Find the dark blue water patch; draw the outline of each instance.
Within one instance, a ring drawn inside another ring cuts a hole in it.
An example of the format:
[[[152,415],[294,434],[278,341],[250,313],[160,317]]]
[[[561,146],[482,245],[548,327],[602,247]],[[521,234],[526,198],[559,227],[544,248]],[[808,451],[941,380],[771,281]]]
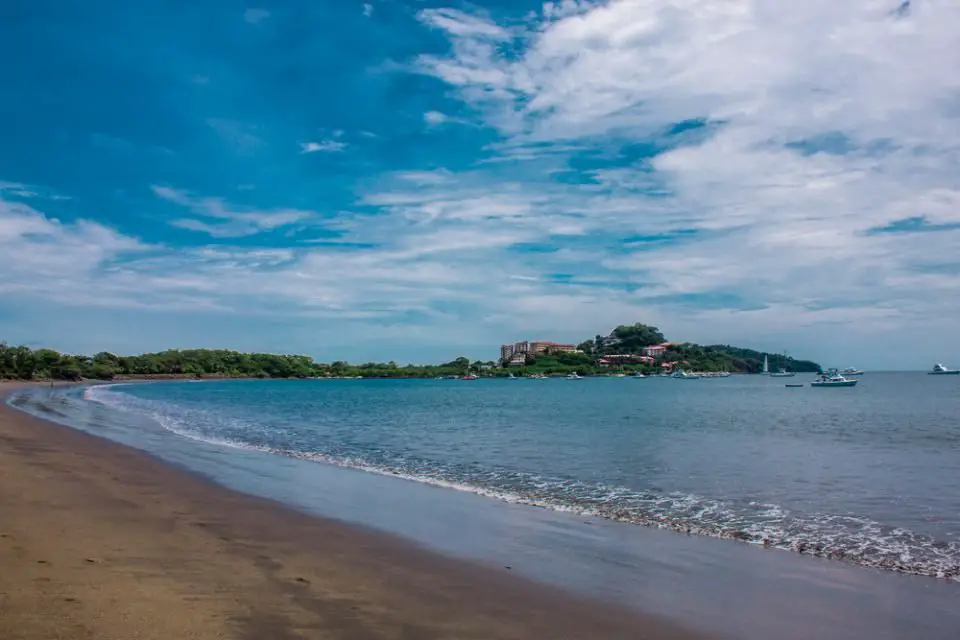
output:
[[[608,379],[523,381],[369,381],[237,382],[128,386],[90,389],[89,399],[154,419],[174,433],[200,441],[358,469],[524,504],[705,536],[734,539],[763,546],[921,575],[955,577],[960,571],[960,432],[954,416],[960,413],[960,385],[918,374],[869,374],[851,390],[787,390],[775,378],[745,377],[697,381]]]

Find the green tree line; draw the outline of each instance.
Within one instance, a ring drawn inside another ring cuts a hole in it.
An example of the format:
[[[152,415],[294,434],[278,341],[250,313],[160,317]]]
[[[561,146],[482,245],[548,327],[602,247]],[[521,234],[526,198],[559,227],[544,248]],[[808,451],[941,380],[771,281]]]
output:
[[[103,351],[92,356],[65,354],[49,349],[31,349],[25,346],[11,346],[0,342],[0,379],[43,380],[71,380],[90,379],[109,380],[117,378],[160,377],[288,378],[345,377],[415,378],[464,375],[467,371],[491,370],[494,363],[474,361],[462,357],[437,366],[399,365],[395,362],[352,364],[342,361],[318,363],[306,355],[284,355],[203,349],[173,350],[130,356],[120,356]]]
[[[342,361],[319,363],[304,355],[285,355],[204,349],[170,350],[133,356],[119,356],[105,351],[91,356],[65,354],[49,349],[31,349],[25,346],[10,346],[0,341],[0,379],[47,380],[65,380],[155,377],[294,378],[333,377],[395,378],[419,378],[461,376],[470,371],[488,376],[527,375],[537,374],[556,375],[576,372],[586,375],[615,371],[648,373],[660,370],[660,362],[675,362],[687,370],[756,373],[761,372],[764,355],[768,355],[771,371],[781,367],[798,372],[817,372],[821,366],[814,362],[725,345],[670,344],[659,362],[649,365],[634,363],[601,367],[598,362],[606,354],[640,354],[644,347],[664,343],[663,334],[655,327],[638,324],[617,327],[611,335],[582,342],[579,353],[547,353],[527,356],[524,366],[501,368],[491,361],[472,361],[465,357],[437,365],[399,365],[395,362],[353,364]]]

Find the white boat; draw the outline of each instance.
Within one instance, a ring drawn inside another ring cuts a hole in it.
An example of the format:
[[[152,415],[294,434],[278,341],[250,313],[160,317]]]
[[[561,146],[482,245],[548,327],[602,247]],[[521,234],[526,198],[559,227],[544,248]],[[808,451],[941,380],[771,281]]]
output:
[[[783,367],[779,367],[776,372],[769,371],[767,354],[764,355],[764,366],[763,373],[772,377],[777,377],[781,378],[786,377],[794,377],[796,372],[788,371]],[[783,358],[784,362],[787,360],[786,353],[784,351]]]
[[[629,377],[635,379],[643,379],[647,377],[647,376],[642,373],[636,373]]]
[[[842,371],[842,375],[846,376],[850,376],[863,375],[865,372],[854,367],[848,367]]]
[[[815,380],[810,383],[812,387],[853,387],[858,383],[858,379],[848,379],[834,371],[826,373],[821,373]]]
[[[566,379],[571,380],[576,380],[583,379],[583,376],[581,376],[576,372],[572,372],[566,376]]]
[[[769,373],[769,377],[793,377],[796,375],[795,372],[790,371],[780,368],[777,372],[773,372]]]
[[[689,373],[682,369],[679,369],[669,376],[672,378],[679,379],[700,379],[700,376],[695,374]]]
[[[509,373],[507,378],[510,380],[515,380],[520,379],[512,373]]]
[[[960,374],[960,370],[956,369],[950,369],[946,367],[940,363],[936,363],[933,368],[929,373],[931,375],[956,375]]]

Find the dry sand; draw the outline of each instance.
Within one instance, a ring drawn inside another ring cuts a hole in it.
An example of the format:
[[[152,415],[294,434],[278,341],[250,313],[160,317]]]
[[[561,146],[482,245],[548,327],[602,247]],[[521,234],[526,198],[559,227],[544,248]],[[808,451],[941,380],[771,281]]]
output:
[[[509,570],[481,566],[435,554],[395,537],[303,514],[267,500],[234,492],[163,463],[142,452],[23,414],[3,404],[14,383],[1,383],[0,388],[0,640],[174,640],[232,638],[248,640],[418,638],[480,639],[631,638],[681,639],[695,637],[657,619],[581,599],[512,575]]]

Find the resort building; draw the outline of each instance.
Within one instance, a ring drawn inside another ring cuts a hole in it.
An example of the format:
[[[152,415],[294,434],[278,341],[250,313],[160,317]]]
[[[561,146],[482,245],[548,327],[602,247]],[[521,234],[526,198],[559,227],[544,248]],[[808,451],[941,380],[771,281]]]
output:
[[[577,346],[572,344],[558,343],[548,341],[520,341],[513,344],[503,344],[500,349],[500,362],[504,365],[509,364],[514,365],[516,359],[521,365],[525,360],[526,353],[535,355],[548,353],[565,352],[577,352]]]
[[[654,358],[662,358],[667,350],[667,349],[672,343],[666,343],[645,347],[642,350],[643,355]]]
[[[545,341],[535,341],[529,343],[530,347],[530,352],[536,354],[551,352],[575,352],[577,349],[576,345],[557,343]]]
[[[508,366],[524,366],[526,363],[526,354],[522,353],[518,353],[513,355],[510,359],[503,362]]]

